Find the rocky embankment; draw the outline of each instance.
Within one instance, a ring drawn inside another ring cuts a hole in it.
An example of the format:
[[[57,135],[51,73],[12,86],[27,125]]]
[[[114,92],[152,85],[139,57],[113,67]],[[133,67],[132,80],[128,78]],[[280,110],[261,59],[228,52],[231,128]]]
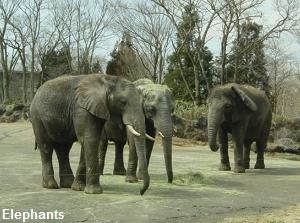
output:
[[[19,119],[23,119],[27,120],[29,117],[29,106],[23,104],[19,104],[18,103],[14,104],[0,104],[0,122],[9,123],[18,121]]]

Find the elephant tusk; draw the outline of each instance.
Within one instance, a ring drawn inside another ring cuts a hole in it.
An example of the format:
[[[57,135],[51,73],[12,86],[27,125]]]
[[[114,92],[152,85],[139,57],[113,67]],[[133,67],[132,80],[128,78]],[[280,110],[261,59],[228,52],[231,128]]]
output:
[[[159,130],[158,134],[163,138],[165,137]]]
[[[146,138],[152,141],[156,141],[154,140],[156,139],[147,134],[145,134]]]
[[[176,134],[178,131],[176,127],[175,126],[173,130]]]
[[[141,134],[136,131],[133,127],[132,125],[127,125],[128,130],[134,135],[137,136],[141,136]]]

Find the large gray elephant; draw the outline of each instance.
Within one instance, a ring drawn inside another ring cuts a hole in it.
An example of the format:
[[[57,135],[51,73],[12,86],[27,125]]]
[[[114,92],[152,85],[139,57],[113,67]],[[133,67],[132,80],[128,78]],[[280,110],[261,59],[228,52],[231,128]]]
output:
[[[141,79],[134,82],[135,86],[142,91],[143,97],[143,107],[146,119],[145,118],[146,128],[146,154],[148,166],[149,163],[155,139],[156,133],[158,133],[162,138],[162,142],[163,146],[165,163],[168,181],[170,184],[173,180],[172,155],[172,144],[173,126],[171,116],[174,109],[174,104],[171,91],[166,85],[154,84],[150,79]],[[123,148],[126,142],[126,132],[124,127],[114,119],[105,125],[104,135],[102,138],[100,145],[103,145],[100,149],[100,171],[103,171],[108,139],[115,142],[115,157],[114,174],[118,174],[122,175],[126,173],[126,182],[136,182],[137,180],[136,174],[137,166],[137,156],[135,151],[136,149],[131,136],[128,137],[129,145],[129,156],[127,172],[125,170],[123,158]],[[143,178],[142,171],[140,165],[139,172],[139,178]]]
[[[143,171],[144,183],[141,189],[141,195],[145,192],[149,186],[150,180],[148,172],[145,151],[145,117],[142,108],[142,98],[138,89],[130,82],[122,78],[107,75],[93,74],[88,75],[70,76],[59,77],[55,79],[48,81],[39,88],[31,104],[30,110],[33,128],[37,145],[40,151],[42,163],[43,187],[50,188],[59,188],[54,178],[54,173],[52,163],[52,154],[54,149],[57,155],[59,163],[60,187],[71,187],[75,190],[85,190],[86,193],[102,193],[102,189],[99,183],[99,168],[98,149],[101,133],[106,120],[110,120],[110,116],[119,116],[130,131],[134,134],[133,139],[137,150],[137,155]],[[82,144],[80,160],[75,180],[69,162],[69,152],[74,141],[78,141]]]
[[[261,169],[265,168],[264,159],[264,151],[266,147],[270,129],[272,116],[271,107],[269,100],[264,92],[253,87],[245,85],[231,84],[217,87],[213,89],[208,99],[208,104],[209,108],[208,115],[208,137],[209,145],[212,151],[217,151],[219,147],[216,141],[217,132],[219,136],[221,159],[220,170],[231,170],[228,153],[228,133],[232,133],[232,137],[235,145],[234,152],[234,161],[235,163],[234,172],[242,173],[249,168],[250,156],[250,149],[252,142],[256,142],[257,150],[257,158],[255,166],[256,169]]]

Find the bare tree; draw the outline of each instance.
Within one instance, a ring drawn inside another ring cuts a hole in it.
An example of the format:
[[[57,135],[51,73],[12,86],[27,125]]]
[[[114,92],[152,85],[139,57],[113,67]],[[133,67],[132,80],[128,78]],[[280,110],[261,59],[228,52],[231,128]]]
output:
[[[28,46],[28,41],[30,33],[28,27],[24,26],[23,27],[22,21],[20,15],[16,15],[11,22],[10,20],[10,25],[12,28],[13,37],[9,40],[9,46],[14,49],[15,49],[18,55],[19,60],[21,61],[22,67],[22,92],[23,90],[22,96],[22,100],[25,105],[27,102],[27,80],[26,76],[27,72],[27,65],[26,67],[27,60],[26,53],[26,49]]]
[[[57,30],[57,34],[60,41],[64,48],[71,51],[74,50],[76,57],[74,55],[76,63],[75,65],[78,69],[78,73],[88,73],[92,70],[92,66],[94,59],[96,49],[100,47],[103,41],[109,36],[108,27],[113,19],[113,15],[109,6],[109,1],[101,1],[67,0],[65,1],[51,0],[51,6],[52,20]],[[71,60],[68,65],[74,70],[72,62]]]
[[[9,56],[7,38],[8,40],[8,26],[12,16],[15,14],[18,9],[20,2],[20,1],[1,0],[0,3],[0,19],[1,23],[0,32],[0,62],[2,67],[2,71],[0,79],[0,98],[3,102],[9,99],[9,78],[10,70],[13,68],[12,65],[9,65]],[[15,56],[15,53],[10,54]],[[15,60],[14,57],[11,61]]]
[[[35,0],[31,1],[25,1],[21,8],[21,9],[24,14],[25,19],[24,21],[24,25],[28,28],[29,32],[29,37],[28,41],[30,52],[30,98],[32,99],[34,95],[35,89],[35,85],[34,80],[35,76],[35,72],[37,68],[36,65],[36,56],[37,46],[40,34],[41,28],[41,15],[42,7],[44,0]]]
[[[270,78],[271,92],[272,109],[275,114],[278,113],[278,101],[286,100],[282,96],[287,93],[286,89],[288,89],[291,81],[295,77],[298,72],[299,67],[298,63],[290,60],[287,54],[286,48],[287,47],[281,44],[281,39],[274,39],[276,38],[268,40],[267,51],[268,55],[267,60],[267,71]]]
[[[116,20],[116,24],[117,30],[129,33],[133,40],[133,46],[140,57],[141,61],[147,72],[148,73],[144,75],[149,77],[158,83],[162,83],[164,68],[165,70],[166,58],[170,45],[171,38],[174,34],[174,27],[170,20],[162,14],[163,12],[162,8],[148,1],[136,2],[132,5],[120,3],[116,6],[119,10],[118,18]]]
[[[168,1],[160,0],[150,0],[154,3],[163,8],[164,12],[163,14],[168,17],[176,28],[178,34],[181,35],[181,39],[187,39],[191,34],[195,30],[190,30],[189,32],[185,33],[180,32],[180,28],[179,24],[181,20],[181,16],[180,14],[184,11],[184,7],[189,6],[194,6],[197,11],[196,12],[199,16],[199,21],[195,22],[197,32],[197,36],[195,40],[193,48],[197,53],[195,58],[190,52],[189,54],[190,58],[192,62],[194,71],[195,91],[195,100],[198,102],[200,98],[200,76],[205,80],[206,86],[207,91],[209,92],[211,87],[207,76],[204,64],[205,47],[209,39],[208,35],[209,31],[214,25],[214,21],[217,15],[216,11],[211,10],[207,1],[193,0],[183,0],[185,1],[177,0],[172,0]],[[198,69],[198,65],[200,65],[200,70]],[[184,45],[185,41],[181,44]],[[191,21],[192,24],[195,21]],[[194,15],[189,15],[192,17]]]

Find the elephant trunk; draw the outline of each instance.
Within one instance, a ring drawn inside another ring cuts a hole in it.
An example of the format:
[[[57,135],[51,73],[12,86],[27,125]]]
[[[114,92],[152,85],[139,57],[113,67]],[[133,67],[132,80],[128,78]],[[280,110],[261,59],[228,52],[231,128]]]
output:
[[[140,169],[142,172],[144,183],[141,189],[140,188],[140,193],[142,196],[149,187],[150,181],[150,177],[148,172],[148,168],[146,156],[146,152],[145,135],[146,131],[145,124],[145,117],[143,114],[142,109],[139,113],[132,111],[127,113],[123,115],[123,123],[127,126],[128,132],[130,132],[134,140],[137,156],[140,167]],[[135,114],[134,118],[131,114]]]
[[[219,149],[219,146],[216,141],[217,134],[220,124],[218,121],[218,119],[216,113],[211,113],[209,110],[208,119],[208,142],[211,150],[215,152],[216,151]]]
[[[165,164],[167,174],[168,182],[172,184],[173,178],[172,159],[172,143],[173,127],[170,112],[166,113],[167,114],[162,114],[158,117],[161,117],[160,120],[154,121],[154,123],[157,129],[157,131],[161,133],[162,139],[163,150],[164,154]]]
[[[143,186],[140,190],[140,194],[143,195],[148,188],[150,183],[150,175],[149,177],[147,162],[145,148],[145,138],[142,136],[134,136],[134,142],[136,146],[137,149],[136,150],[140,167],[141,173],[143,177]],[[142,148],[144,149],[141,149]]]
[[[168,181],[168,183],[172,183],[173,179],[172,159],[172,137],[166,137],[162,139],[163,148],[164,152],[164,156],[166,169]]]

